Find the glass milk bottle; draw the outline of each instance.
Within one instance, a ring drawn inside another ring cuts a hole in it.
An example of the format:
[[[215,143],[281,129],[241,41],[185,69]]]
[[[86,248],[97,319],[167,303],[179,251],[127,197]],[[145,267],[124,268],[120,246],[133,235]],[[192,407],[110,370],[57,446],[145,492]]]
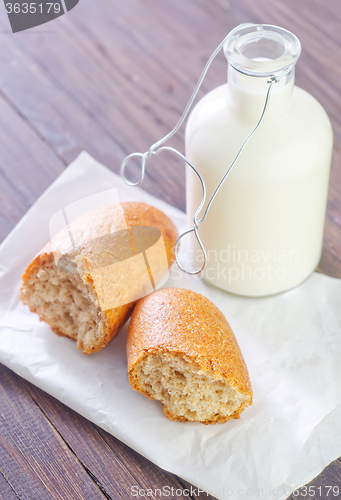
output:
[[[315,270],[321,256],[333,138],[331,125],[325,110],[309,93],[294,85],[294,66],[300,54],[300,42],[292,33],[275,26],[244,24],[232,31],[225,44],[224,49],[228,63],[228,83],[215,89],[202,98],[191,113],[186,130],[186,156],[202,175],[207,187],[207,199],[209,199],[246,138],[256,125],[263,111],[270,76],[276,76],[280,79],[273,85],[266,115],[260,127],[252,137],[213,202],[206,219],[199,227],[199,233],[207,252],[208,262],[202,278],[218,287],[233,293],[248,296],[262,296],[282,292],[300,284]],[[188,227],[193,226],[193,216],[200,203],[202,194],[200,183],[191,169],[187,167],[186,178]],[[199,266],[203,255],[193,242],[191,253]]]

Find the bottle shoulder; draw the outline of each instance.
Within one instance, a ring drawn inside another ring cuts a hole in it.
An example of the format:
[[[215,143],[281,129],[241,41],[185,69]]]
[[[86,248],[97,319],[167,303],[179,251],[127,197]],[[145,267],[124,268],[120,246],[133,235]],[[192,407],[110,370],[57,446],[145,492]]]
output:
[[[305,117],[306,120],[310,120],[309,116],[314,115],[316,120],[320,118],[322,122],[321,124],[330,128],[332,128],[330,120],[328,115],[326,111],[320,102],[311,94],[307,91],[300,87],[296,86],[294,88],[294,99],[295,107],[297,110],[297,114],[300,114]]]
[[[296,176],[305,169],[308,165],[329,164],[333,141],[333,136],[330,121],[323,107],[311,94],[298,87],[294,87],[293,96],[293,104],[291,110],[277,121],[264,121],[248,144],[238,162],[239,166],[234,176],[241,176],[246,175],[250,178],[259,173],[259,169],[266,171],[272,172],[274,163],[278,166],[278,172],[283,171],[285,176]],[[226,165],[230,164],[238,152],[241,146],[256,124],[238,117],[230,110],[227,98],[227,84],[215,89],[201,99],[193,110],[186,127],[186,154],[195,165],[210,168],[213,163],[220,172],[226,171]],[[244,168],[240,167],[245,164]]]
[[[224,84],[220,86],[215,88],[203,96],[197,103],[194,107],[189,116],[187,123],[187,129],[191,124],[192,122],[196,122],[199,120],[216,116],[217,117],[222,110],[228,111],[227,95],[228,91],[228,84]]]
[[[186,131],[186,136],[198,128],[207,127],[222,127],[229,131],[232,129],[252,129],[257,122],[253,123],[246,119],[244,115],[235,112],[229,101],[228,94],[228,84],[224,84],[207,93],[196,105],[193,109],[187,122]],[[293,122],[301,126],[310,130],[313,128],[321,129],[330,134],[332,130],[331,124],[328,116],[325,110],[318,100],[308,92],[298,86],[294,86],[293,93],[292,106],[285,115],[263,124],[262,128],[265,132],[267,127],[290,128]]]

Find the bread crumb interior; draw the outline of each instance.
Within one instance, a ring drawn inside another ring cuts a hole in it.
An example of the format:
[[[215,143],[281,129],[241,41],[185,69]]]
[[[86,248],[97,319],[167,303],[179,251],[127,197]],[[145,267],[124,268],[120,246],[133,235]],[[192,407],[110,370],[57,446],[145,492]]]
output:
[[[30,309],[38,314],[40,318],[49,323],[56,333],[63,334],[77,341],[79,347],[98,337],[104,329],[104,316],[101,310],[95,303],[95,298],[91,297],[92,291],[82,280],[78,273],[59,272],[53,260],[40,267],[35,268],[27,282],[20,293],[20,297],[23,302],[29,305]]]
[[[245,402],[246,398],[237,392],[225,381],[216,379],[196,366],[187,359],[177,354],[169,353],[158,354],[150,353],[135,367],[134,373],[138,380],[138,385],[151,397],[162,402],[166,409],[175,417],[182,417],[191,421],[213,421],[230,416]]]

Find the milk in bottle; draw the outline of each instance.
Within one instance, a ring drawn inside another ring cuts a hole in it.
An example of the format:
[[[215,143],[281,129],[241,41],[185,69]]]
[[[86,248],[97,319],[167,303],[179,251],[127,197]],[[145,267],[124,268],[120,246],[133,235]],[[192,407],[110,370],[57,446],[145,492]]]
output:
[[[270,76],[280,77],[271,92],[268,108],[263,122],[249,142],[217,195],[204,222],[200,225],[199,233],[207,252],[208,260],[203,276],[205,280],[224,290],[245,296],[263,296],[288,290],[300,284],[315,270],[321,256],[333,138],[331,124],[325,111],[315,98],[304,90],[294,85],[294,66],[300,54],[300,43],[292,33],[276,26],[244,24],[232,31],[224,46],[228,64],[228,83],[216,88],[201,99],[191,113],[186,130],[186,156],[202,175],[207,187],[207,200],[210,197],[248,135],[258,122],[263,109]],[[192,226],[193,215],[200,203],[202,194],[200,183],[192,170],[187,168],[186,179],[188,226]],[[192,255],[199,265],[203,256],[193,242]]]

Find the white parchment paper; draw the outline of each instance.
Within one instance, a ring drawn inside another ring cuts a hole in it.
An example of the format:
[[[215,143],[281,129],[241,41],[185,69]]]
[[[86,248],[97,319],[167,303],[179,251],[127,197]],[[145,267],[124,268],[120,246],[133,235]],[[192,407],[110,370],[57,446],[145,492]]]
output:
[[[169,421],[163,414],[160,403],[148,399],[131,389],[128,381],[125,347],[127,327],[101,352],[88,356],[77,350],[75,342],[59,337],[17,300],[22,271],[49,238],[48,223],[52,215],[65,206],[84,197],[116,187],[120,200],[142,200],[161,209],[183,230],[186,226],[185,214],[137,188],[129,188],[114,174],[83,152],[50,187],[33,206],[0,247],[0,361],[17,373],[115,436],[159,466],[176,474],[221,499],[269,499],[286,498],[292,490],[310,480],[332,461],[341,455],[341,325],[341,281],[315,273],[301,286],[284,294],[262,299],[242,298],[228,294],[207,285],[197,278],[182,274],[175,265],[166,286],[189,288],[206,296],[220,308],[232,326],[248,366],[254,393],[254,404],[243,413],[240,419],[213,426],[196,423],[181,423]]]

